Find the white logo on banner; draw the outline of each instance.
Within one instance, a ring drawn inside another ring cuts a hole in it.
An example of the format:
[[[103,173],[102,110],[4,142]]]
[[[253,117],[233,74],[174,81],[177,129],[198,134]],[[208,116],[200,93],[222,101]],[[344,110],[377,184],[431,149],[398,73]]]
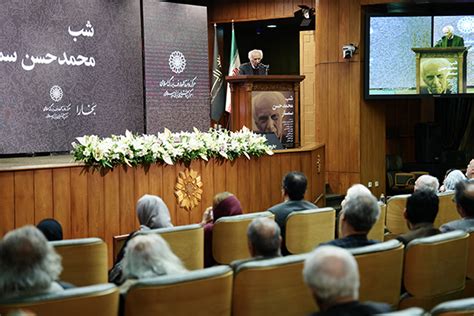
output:
[[[53,101],[58,102],[62,99],[63,95],[63,92],[60,86],[56,85],[55,85],[51,87],[50,92],[50,96]]]
[[[473,33],[474,31],[474,18],[470,16],[467,16],[460,19],[457,24],[458,29],[463,33]]]
[[[169,60],[169,64],[170,68],[173,72],[178,74],[183,72],[186,66],[186,60],[183,54],[179,51],[173,51],[170,55]]]

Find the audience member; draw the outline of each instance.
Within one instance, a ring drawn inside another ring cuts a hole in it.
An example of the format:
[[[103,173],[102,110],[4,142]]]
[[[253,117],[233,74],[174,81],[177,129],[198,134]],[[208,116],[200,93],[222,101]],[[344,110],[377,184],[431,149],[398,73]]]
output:
[[[63,239],[63,235],[62,228],[60,223],[54,219],[50,218],[40,221],[36,227],[42,232],[49,242],[50,241],[58,241]]]
[[[285,233],[286,231],[285,226],[288,215],[292,212],[319,208],[309,201],[304,200],[304,196],[307,188],[307,180],[304,174],[300,172],[293,171],[285,175],[282,182],[282,193],[284,201],[282,203],[275,205],[267,210],[271,212],[275,215],[275,221],[280,227],[283,240],[285,239]],[[283,243],[282,251],[284,255],[289,254]]]
[[[430,190],[435,193],[437,193],[439,188],[439,182],[437,178],[430,175],[423,175],[419,177],[418,177],[416,181],[415,182],[414,191],[423,190]]]
[[[472,159],[468,165],[466,171],[466,177],[469,179],[474,179],[474,159]]]
[[[157,277],[162,275],[177,274],[183,273],[187,271],[179,258],[173,253],[168,244],[159,234],[138,235],[130,241],[126,247],[125,254],[123,261],[123,276],[120,287],[121,292],[124,293],[135,283],[140,279]]]
[[[378,219],[380,212],[377,200],[367,188],[361,184],[356,184],[349,188],[345,198],[341,204],[342,208],[339,217],[339,224],[342,238],[333,240],[321,245],[331,245],[346,248],[355,248],[377,243],[378,241],[372,240],[368,240],[367,236],[372,227]]]
[[[282,256],[280,250],[282,239],[280,233],[280,229],[277,223],[273,219],[263,217],[261,218],[255,218],[249,225],[247,233],[249,250],[250,253],[253,258],[269,258]]]
[[[346,316],[372,315],[380,313],[389,312],[390,308],[389,304],[368,302],[362,303],[358,301],[360,285],[358,267],[356,260],[347,250],[331,246],[322,246],[313,251],[306,260],[304,264],[303,274],[305,283],[308,285],[318,306],[320,311],[313,314],[319,316]]]
[[[146,194],[139,199],[137,203],[136,210],[140,225],[139,230],[130,233],[127,239],[126,239],[122,248],[118,254],[113,268],[109,272],[109,282],[118,284],[120,282],[122,275],[122,264],[121,262],[124,256],[125,249],[129,241],[137,235],[140,231],[161,228],[173,227],[170,216],[169,210],[163,200],[158,196]]]
[[[212,234],[214,223],[221,217],[238,215],[242,214],[242,208],[239,200],[232,193],[226,192],[222,192],[214,196],[213,202],[213,206],[207,208],[203,215],[201,224],[204,225],[204,266],[208,267],[212,266],[216,264],[212,254]]]
[[[454,230],[466,230],[474,228],[474,182],[470,181],[463,181],[457,183],[455,189],[455,199],[457,210],[462,219],[452,221],[445,224],[440,227],[440,232],[446,232]]]
[[[459,170],[454,169],[450,169],[446,174],[446,175],[443,181],[443,185],[440,187],[439,191],[442,192],[450,191],[454,191],[456,183],[461,181],[465,181],[467,179],[465,175]]]
[[[44,235],[34,226],[28,225],[8,232],[0,242],[0,297],[4,299],[38,294],[62,291],[63,289],[57,281],[62,269],[61,258],[54,249],[48,242]]]
[[[439,229],[434,228],[433,224],[438,213],[439,203],[439,199],[437,195],[431,191],[425,190],[421,190],[413,193],[407,200],[404,215],[408,227],[410,231],[397,237],[397,239],[406,245],[413,239],[435,235],[440,233]]]

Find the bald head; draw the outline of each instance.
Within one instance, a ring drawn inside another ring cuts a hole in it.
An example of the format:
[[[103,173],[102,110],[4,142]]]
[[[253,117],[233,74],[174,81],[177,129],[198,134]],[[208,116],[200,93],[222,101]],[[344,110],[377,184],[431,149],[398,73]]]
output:
[[[460,214],[464,217],[474,217],[474,183],[471,179],[471,181],[462,181],[457,183],[455,187],[455,197],[456,203],[458,207],[458,211],[460,208]]]
[[[414,191],[425,190],[431,191],[432,192],[437,193],[439,188],[439,183],[438,179],[430,175],[421,175],[415,182]]]
[[[280,256],[281,237],[280,233],[280,229],[277,223],[272,219],[261,217],[263,218],[255,218],[249,225],[247,233],[248,238],[249,250],[253,258],[254,257],[258,256],[271,257],[275,257]]]

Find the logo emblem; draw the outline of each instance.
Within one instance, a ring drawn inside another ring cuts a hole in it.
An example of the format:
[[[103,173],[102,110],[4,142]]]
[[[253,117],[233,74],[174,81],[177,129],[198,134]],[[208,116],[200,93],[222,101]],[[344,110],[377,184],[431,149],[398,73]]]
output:
[[[457,24],[457,28],[463,33],[473,33],[474,31],[474,18],[470,16],[465,16],[459,20]]]
[[[173,72],[178,74],[183,72],[186,66],[186,60],[183,54],[179,51],[174,51],[170,54],[169,59],[169,64],[170,68]]]
[[[51,87],[50,92],[50,96],[53,101],[58,102],[62,99],[63,95],[63,93],[62,88],[57,85],[55,85]]]

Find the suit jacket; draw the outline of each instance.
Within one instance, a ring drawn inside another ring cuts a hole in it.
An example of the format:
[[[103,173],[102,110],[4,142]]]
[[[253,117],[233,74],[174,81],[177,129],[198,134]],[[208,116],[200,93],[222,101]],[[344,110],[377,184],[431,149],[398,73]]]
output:
[[[436,43],[435,47],[464,47],[464,41],[462,37],[455,35],[454,34],[452,40],[447,40],[449,39],[445,36],[444,36]]]
[[[312,316],[363,316],[374,315],[382,313],[386,313],[391,311],[390,305],[383,303],[367,302],[361,303],[357,301],[347,303],[335,305],[324,311],[317,312],[312,314]]]
[[[378,241],[374,240],[370,240],[368,239],[366,234],[353,234],[355,235],[350,235],[343,238],[333,240],[325,243],[321,243],[319,246],[327,245],[339,247],[348,249],[351,248],[355,248],[362,247],[378,243]]]
[[[439,229],[433,227],[433,223],[419,223],[413,227],[413,229],[408,232],[397,237],[396,239],[401,241],[405,246],[411,241],[417,238],[427,237],[430,236],[435,235],[440,233]]]
[[[242,64],[239,68],[239,75],[267,75],[267,69],[261,64],[260,63],[256,69],[255,70],[252,66],[250,62],[249,62]]]

